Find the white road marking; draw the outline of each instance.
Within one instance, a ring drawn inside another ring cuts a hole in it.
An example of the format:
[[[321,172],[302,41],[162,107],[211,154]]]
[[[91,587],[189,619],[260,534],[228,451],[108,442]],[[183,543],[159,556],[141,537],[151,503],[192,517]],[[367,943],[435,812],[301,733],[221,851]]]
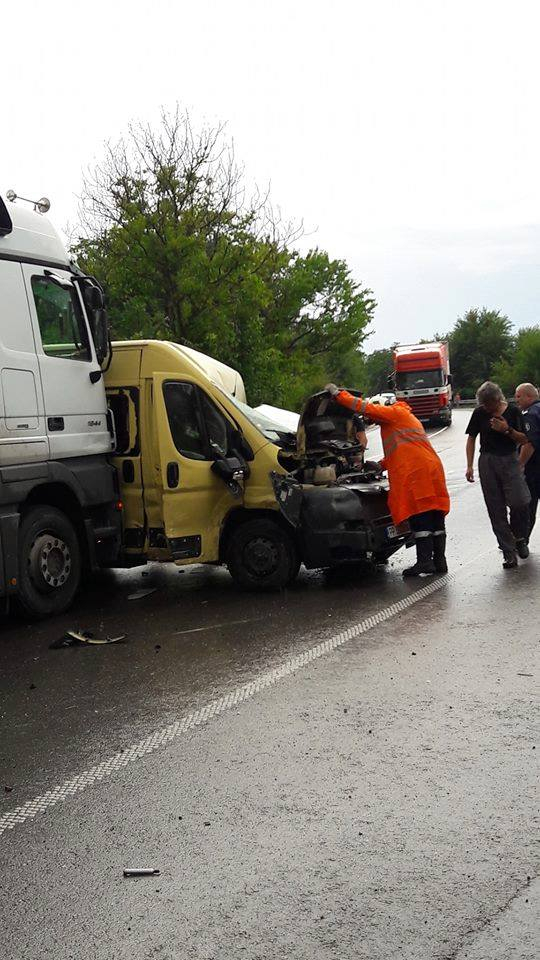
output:
[[[407,596],[302,653],[290,659],[219,698],[145,737],[127,748],[56,786],[52,789],[4,813],[0,818],[0,835],[34,819],[60,803],[84,791],[90,786],[111,776],[124,768],[176,740],[194,728],[201,725],[246,701],[308,665],[381,624],[397,616],[450,583],[454,578],[455,574],[447,574],[430,582]]]
[[[449,426],[445,426],[439,430],[434,433],[432,433],[428,434],[429,439],[430,439],[439,435],[449,429]]]

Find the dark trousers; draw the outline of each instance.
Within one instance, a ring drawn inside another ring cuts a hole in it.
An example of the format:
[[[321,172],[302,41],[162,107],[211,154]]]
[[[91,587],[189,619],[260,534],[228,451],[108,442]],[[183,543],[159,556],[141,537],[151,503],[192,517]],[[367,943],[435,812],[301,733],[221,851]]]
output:
[[[538,502],[540,498],[540,477],[526,477],[527,483],[531,497],[531,500],[529,506],[529,537],[535,525]]]
[[[410,516],[409,521],[410,527],[414,534],[415,539],[421,539],[422,537],[437,536],[445,533],[445,514],[441,511],[433,510]]]
[[[529,512],[530,494],[517,454],[499,455],[481,452],[478,464],[481,486],[492,527],[500,548],[505,555],[515,553],[516,540],[528,539],[530,528],[530,516]]]

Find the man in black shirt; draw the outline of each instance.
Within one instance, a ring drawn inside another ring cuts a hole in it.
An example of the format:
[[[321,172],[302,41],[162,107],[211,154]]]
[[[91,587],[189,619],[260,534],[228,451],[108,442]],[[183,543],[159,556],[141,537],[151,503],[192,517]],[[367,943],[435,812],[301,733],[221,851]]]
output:
[[[540,497],[540,398],[538,390],[535,386],[529,383],[522,383],[516,389],[515,398],[517,404],[521,411],[524,424],[527,443],[522,446],[520,453],[520,461],[525,469],[525,478],[531,494],[530,511],[530,523],[529,536],[535,524],[538,501]]]
[[[476,438],[480,436],[479,474],[484,498],[493,529],[504,558],[503,566],[507,569],[517,567],[517,554],[524,560],[529,554],[527,543],[530,527],[529,507],[530,495],[518,458],[517,449],[526,439],[520,412],[516,407],[508,405],[500,388],[495,383],[485,382],[477,392],[478,407],[474,410],[467,427],[467,463],[466,480],[474,483],[474,470],[473,466]],[[510,511],[510,523],[507,519]]]

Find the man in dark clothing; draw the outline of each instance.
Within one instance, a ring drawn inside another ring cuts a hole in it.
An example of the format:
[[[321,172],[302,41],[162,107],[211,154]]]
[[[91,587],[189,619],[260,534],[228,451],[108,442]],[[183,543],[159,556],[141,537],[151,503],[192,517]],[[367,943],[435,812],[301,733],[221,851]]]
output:
[[[524,423],[527,442],[521,449],[520,460],[525,469],[525,478],[531,494],[530,510],[530,520],[529,537],[535,524],[538,501],[540,496],[540,398],[538,390],[535,386],[529,383],[524,383],[516,387],[515,400],[522,413]]]
[[[486,506],[493,530],[504,558],[503,567],[509,569],[517,567],[518,556],[525,560],[529,553],[527,543],[530,527],[529,509],[530,495],[518,457],[518,449],[526,440],[521,413],[518,408],[507,403],[499,386],[488,381],[477,390],[477,405],[465,430],[468,436],[466,449],[467,461],[466,480],[474,482],[474,460],[476,437],[480,436],[479,476]]]

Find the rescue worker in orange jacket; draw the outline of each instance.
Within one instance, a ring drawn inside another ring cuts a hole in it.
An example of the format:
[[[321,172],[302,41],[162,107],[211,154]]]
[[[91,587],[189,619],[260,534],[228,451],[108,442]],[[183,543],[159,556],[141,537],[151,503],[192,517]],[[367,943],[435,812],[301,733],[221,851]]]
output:
[[[388,503],[395,525],[407,520],[414,534],[417,559],[414,565],[404,570],[403,577],[414,577],[426,574],[447,573],[445,517],[451,507],[442,463],[432,446],[420,422],[405,402],[399,401],[390,406],[381,406],[356,397],[332,384],[328,384],[325,389],[342,405],[351,409],[380,426],[384,455],[381,465],[388,473],[389,489]]]

